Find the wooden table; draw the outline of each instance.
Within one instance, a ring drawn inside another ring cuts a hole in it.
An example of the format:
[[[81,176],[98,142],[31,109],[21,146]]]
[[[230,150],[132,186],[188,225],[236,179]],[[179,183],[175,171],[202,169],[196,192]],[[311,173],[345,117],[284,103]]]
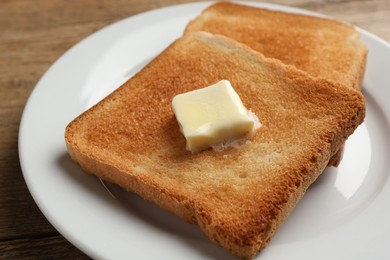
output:
[[[171,0],[147,1],[123,0],[110,1],[96,0],[71,1],[63,0],[0,0],[0,160],[0,259],[21,258],[75,258],[81,259],[89,258],[62,237],[48,222],[38,208],[32,198],[24,181],[19,163],[18,150],[18,133],[20,121],[24,106],[31,92],[39,79],[57,58],[79,41],[87,36],[111,23],[142,12],[157,8],[191,1],[184,0]],[[387,41],[390,41],[390,0],[269,0],[264,2],[282,4],[315,11],[347,21],[375,34]]]

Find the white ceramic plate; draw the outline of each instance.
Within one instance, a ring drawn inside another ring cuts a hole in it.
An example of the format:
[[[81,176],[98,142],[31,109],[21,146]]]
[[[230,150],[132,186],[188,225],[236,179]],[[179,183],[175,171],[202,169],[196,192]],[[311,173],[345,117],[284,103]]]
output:
[[[234,257],[210,242],[195,225],[188,225],[178,218],[131,194],[124,192],[112,184],[107,186],[114,196],[112,196],[97,178],[84,173],[72,162],[67,154],[63,136],[65,127],[72,119],[102,98],[141,68],[175,39],[179,37],[188,21],[199,13],[210,3],[195,3],[164,8],[131,17],[104,28],[76,45],[53,64],[36,86],[25,108],[20,128],[19,141],[20,160],[24,176],[31,193],[39,207],[54,227],[71,242],[93,258],[116,259],[202,259],[206,258],[229,259]],[[268,246],[258,257],[266,259],[390,259],[390,184],[388,178],[390,166],[390,104],[387,100],[390,95],[390,45],[363,30],[359,30],[369,50],[368,62],[364,83],[364,92],[367,103],[367,114],[365,122],[347,142],[344,159],[338,169],[330,169],[315,182],[299,205]],[[287,7],[257,3],[258,6],[293,12],[313,13]]]

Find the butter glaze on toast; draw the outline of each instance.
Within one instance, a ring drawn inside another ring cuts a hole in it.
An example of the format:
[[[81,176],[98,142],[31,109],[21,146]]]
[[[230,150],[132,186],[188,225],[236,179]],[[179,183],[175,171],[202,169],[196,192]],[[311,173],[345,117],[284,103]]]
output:
[[[187,34],[176,41],[132,78],[107,97],[71,122],[66,128],[65,137],[69,154],[84,170],[133,192],[192,223],[197,223],[210,239],[239,257],[252,258],[267,244],[303,195],[308,187],[323,171],[331,157],[345,140],[364,119],[365,111],[364,98],[358,91],[312,77],[305,73],[274,59],[268,59],[244,45],[222,36],[216,36],[203,32]],[[222,79],[229,80],[245,105],[258,115],[262,125],[250,142],[239,149],[232,148],[219,152],[208,150],[193,155],[185,149],[185,142],[171,108],[172,98],[177,94],[210,85]]]
[[[207,31],[211,33],[223,35],[245,44],[269,58],[275,58],[281,60],[284,64],[292,65],[314,76],[327,79],[360,90],[365,69],[367,50],[360,38],[359,34],[352,26],[336,20],[282,12],[225,2],[219,2],[208,7],[197,17],[189,23],[185,33],[197,31]],[[329,165],[338,166],[342,158],[343,146],[334,157],[330,159]]]

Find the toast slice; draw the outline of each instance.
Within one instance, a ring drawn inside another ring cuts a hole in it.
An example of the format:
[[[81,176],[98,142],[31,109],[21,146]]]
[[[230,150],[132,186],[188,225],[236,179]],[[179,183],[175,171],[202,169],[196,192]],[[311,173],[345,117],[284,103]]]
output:
[[[68,125],[65,132],[66,145],[70,156],[86,171],[135,193],[184,219],[187,223],[197,223],[209,238],[239,257],[252,258],[268,243],[310,185],[323,171],[332,155],[337,151],[345,140],[363,120],[365,115],[364,99],[360,92],[322,79],[314,78],[292,66],[288,66],[275,59],[269,59],[246,46],[228,38],[203,32],[187,34],[173,43],[137,74],[100,102],[79,116]],[[209,150],[194,154],[185,149],[186,144],[172,110],[171,101],[175,95],[210,85],[222,79],[230,81],[246,107],[251,109],[260,119],[262,126],[256,133],[252,140],[239,148],[228,148],[221,152]]]
[[[214,34],[220,34],[236,40],[249,46],[267,57],[279,59],[285,64],[292,65],[316,77],[323,78],[360,90],[365,69],[367,50],[362,42],[358,33],[352,26],[336,20],[282,12],[225,2],[220,2],[210,6],[188,24],[185,33],[197,31],[207,31]],[[342,158],[343,148],[330,160],[329,165],[338,166]]]

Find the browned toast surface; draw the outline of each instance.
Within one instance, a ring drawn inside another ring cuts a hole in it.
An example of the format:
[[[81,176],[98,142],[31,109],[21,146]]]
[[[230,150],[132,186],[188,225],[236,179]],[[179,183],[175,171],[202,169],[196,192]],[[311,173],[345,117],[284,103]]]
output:
[[[187,34],[176,41],[137,74],[106,98],[71,122],[66,129],[65,137],[69,154],[86,171],[138,194],[192,223],[197,223],[209,238],[240,257],[250,258],[267,245],[278,228],[295,206],[308,187],[321,173],[329,160],[345,140],[363,120],[365,113],[364,98],[359,92],[321,79],[313,78],[291,66],[287,66],[274,59],[268,59],[246,46],[224,37],[201,32]],[[185,140],[180,131],[171,107],[172,98],[177,94],[210,85],[222,79],[229,80],[247,108],[251,109],[260,119],[262,126],[251,141],[238,149],[230,148],[221,152],[207,150],[194,155],[185,150]]]
[[[186,32],[207,31],[216,34],[220,34],[236,40],[249,46],[267,57],[279,59],[286,64],[292,65],[314,76],[327,79],[360,90],[365,69],[367,50],[362,42],[358,33],[352,26],[336,20],[282,12],[225,2],[219,2],[207,8],[187,26]],[[329,165],[338,166],[342,158],[343,152],[343,146],[330,161]]]
[[[187,26],[186,32],[205,31],[215,34],[220,34],[236,40],[245,44],[268,57],[279,59],[286,64],[292,65],[315,76],[337,82],[360,90],[365,67],[367,50],[360,38],[359,34],[352,26],[336,20],[270,10],[225,2],[219,2],[207,8]]]

